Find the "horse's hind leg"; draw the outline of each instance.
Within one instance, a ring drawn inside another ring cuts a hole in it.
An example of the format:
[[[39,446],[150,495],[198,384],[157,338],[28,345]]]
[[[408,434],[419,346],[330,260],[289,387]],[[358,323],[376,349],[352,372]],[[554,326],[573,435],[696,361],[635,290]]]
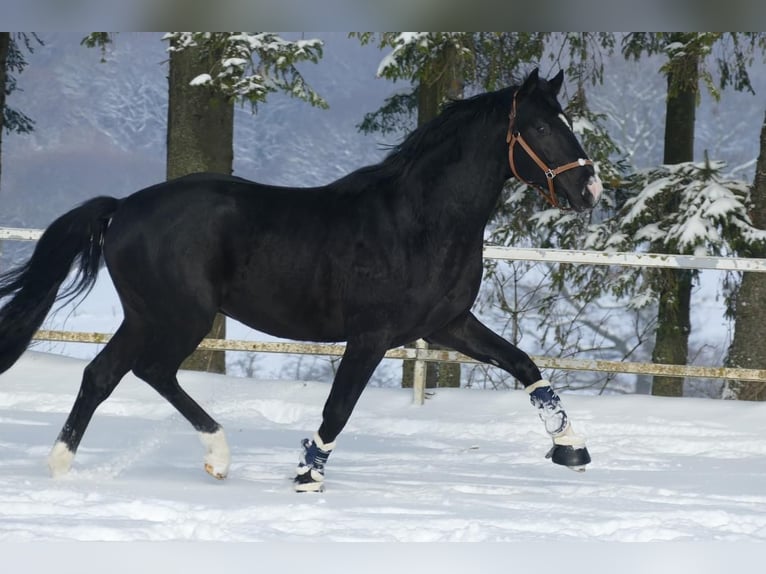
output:
[[[48,458],[49,468],[53,477],[64,475],[70,469],[74,456],[86,429],[97,407],[110,395],[122,378],[131,368],[140,342],[138,337],[124,321],[115,334],[100,353],[86,366],[78,395],[67,419]]]
[[[590,461],[590,457],[582,437],[575,434],[567,414],[562,405],[559,397],[552,388],[549,381],[542,379],[539,369],[527,354],[487,328],[472,313],[466,313],[445,327],[425,338],[430,342],[450,347],[477,360],[497,366],[507,371],[521,382],[529,394],[532,405],[536,407],[548,433],[553,441],[553,447],[547,455],[553,462],[577,470],[583,470]]]
[[[146,382],[175,407],[182,416],[187,419],[200,434],[200,438],[206,449],[204,467],[207,472],[217,479],[223,479],[227,476],[230,464],[230,451],[222,427],[180,387],[176,375],[182,362],[197,346],[210,326],[194,329],[188,324],[180,327],[153,331],[151,340],[133,366],[134,374]],[[203,333],[195,336],[196,332]]]

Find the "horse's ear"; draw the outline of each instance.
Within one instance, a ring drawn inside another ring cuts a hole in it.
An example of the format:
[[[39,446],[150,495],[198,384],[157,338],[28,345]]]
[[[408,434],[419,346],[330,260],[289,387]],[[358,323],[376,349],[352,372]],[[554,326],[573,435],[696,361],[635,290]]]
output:
[[[563,69],[558,72],[559,73],[550,80],[549,79],[549,84],[554,94],[554,95],[558,95],[563,83],[564,75]]]
[[[535,68],[527,77],[517,92],[517,97],[520,99],[529,95],[537,88],[539,81],[539,69]]]

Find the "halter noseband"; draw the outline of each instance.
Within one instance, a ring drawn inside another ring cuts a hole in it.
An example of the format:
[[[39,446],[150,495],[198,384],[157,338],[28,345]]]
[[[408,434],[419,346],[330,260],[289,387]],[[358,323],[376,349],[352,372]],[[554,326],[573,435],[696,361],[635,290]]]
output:
[[[593,161],[589,159],[581,158],[558,167],[551,169],[534,151],[524,139],[519,130],[515,128],[516,114],[516,97],[514,94],[512,105],[512,109],[509,115],[510,121],[506,140],[509,145],[509,162],[513,175],[520,181],[536,188],[542,196],[551,206],[563,209],[559,204],[555,191],[554,184],[554,178],[559,174],[568,170],[589,165],[593,165]],[[548,193],[540,186],[521,177],[515,167],[514,154],[514,146],[518,143],[527,154],[543,172],[546,178],[548,189]]]

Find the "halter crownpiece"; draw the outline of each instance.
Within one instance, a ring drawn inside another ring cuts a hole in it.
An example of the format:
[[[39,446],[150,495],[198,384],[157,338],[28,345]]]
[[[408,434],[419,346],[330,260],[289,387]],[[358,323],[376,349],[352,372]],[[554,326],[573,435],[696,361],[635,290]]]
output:
[[[568,170],[593,164],[592,160],[585,158],[581,158],[555,168],[550,168],[527,143],[524,139],[519,130],[515,129],[516,111],[516,95],[514,94],[511,111],[509,115],[509,126],[506,140],[509,145],[509,161],[512,173],[518,180],[534,187],[540,192],[542,196],[551,206],[563,209],[560,205],[556,195],[553,181],[557,175]],[[518,143],[527,154],[543,172],[546,178],[548,189],[547,193],[542,187],[521,177],[516,168],[514,158],[514,146]],[[587,188],[596,200],[602,192],[600,182],[597,177],[593,177],[588,181]]]

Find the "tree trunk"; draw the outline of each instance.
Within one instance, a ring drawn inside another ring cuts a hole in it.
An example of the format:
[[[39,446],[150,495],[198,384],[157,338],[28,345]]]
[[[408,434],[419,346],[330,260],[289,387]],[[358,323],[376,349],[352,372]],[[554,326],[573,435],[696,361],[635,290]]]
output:
[[[181,52],[171,52],[170,60],[167,141],[167,178],[171,179],[199,171],[207,171],[231,174],[233,159],[233,126],[234,104],[206,87],[189,85],[192,79],[211,70],[210,62],[203,59],[202,52],[199,47],[188,47]],[[225,373],[225,351],[201,351],[197,350],[185,361],[181,368],[221,373]],[[225,317],[219,314],[215,319],[209,337],[225,339]],[[216,50],[211,50],[210,58],[217,58]]]
[[[4,120],[6,93],[7,61],[10,45],[10,32],[0,32],[0,185],[2,180],[2,143],[3,133],[5,128],[4,124]]]
[[[10,32],[0,32],[0,190],[2,187],[2,145],[3,133],[5,130],[4,120],[6,93],[7,61],[10,45]],[[0,259],[2,258],[3,250],[3,241],[0,239]]]
[[[658,322],[655,345],[651,359],[655,363],[685,365],[688,357],[688,340],[691,328],[690,323],[690,302],[692,282],[691,272],[687,270],[662,269],[659,273],[661,284],[661,290],[659,299]],[[683,395],[683,378],[655,375],[652,384],[652,394],[658,396],[675,396],[679,397]]]
[[[207,62],[202,60],[199,48],[189,47],[180,52],[171,52],[170,61],[167,151],[167,175],[168,179],[200,171],[209,171],[232,174],[233,152],[233,125],[234,103],[217,94],[207,87],[190,85],[191,80],[209,69]]]
[[[766,369],[766,282],[762,273],[745,272],[735,298],[735,324],[734,335],[728,354],[726,364],[730,367],[757,369]],[[760,149],[752,191],[752,207],[750,214],[753,225],[760,229],[766,229],[766,117],[760,133]],[[766,381],[746,382],[733,380],[726,383],[727,397],[745,400],[766,400]],[[739,254],[745,257],[766,258],[766,249],[762,246],[754,246]]]
[[[441,55],[424,73],[419,83],[418,92],[418,126],[423,125],[438,115],[444,102],[461,98],[463,93],[463,81],[456,49],[450,45],[443,51]],[[461,368],[459,363],[437,363],[429,362],[426,366],[426,388],[447,387],[460,387]],[[402,387],[409,388],[413,387],[414,371],[414,361],[404,361],[402,371]],[[436,345],[430,345],[434,349],[443,349],[443,347]]]
[[[663,162],[667,165],[693,161],[695,117],[698,88],[698,74],[699,56],[689,52],[685,57],[674,59],[668,75],[668,93],[666,109],[664,152]],[[686,365],[688,357],[688,340],[691,329],[690,306],[692,283],[692,271],[664,269],[658,273],[659,297],[658,326],[652,359],[654,363],[664,363]],[[678,377],[654,376],[651,394],[663,396],[683,396],[683,379]],[[677,211],[679,207],[679,197],[673,197],[668,203],[666,211]],[[686,42],[688,34],[676,34],[672,41]],[[661,246],[655,246],[658,251],[666,251]]]

